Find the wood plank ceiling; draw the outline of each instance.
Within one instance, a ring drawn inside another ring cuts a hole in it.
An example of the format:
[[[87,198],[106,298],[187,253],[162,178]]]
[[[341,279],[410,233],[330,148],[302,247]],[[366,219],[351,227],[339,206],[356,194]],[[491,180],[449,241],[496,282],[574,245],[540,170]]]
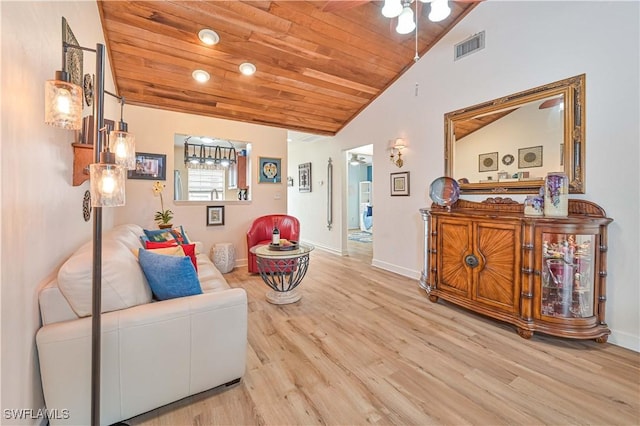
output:
[[[382,1],[286,1],[97,1],[117,92],[130,104],[279,127],[297,131],[323,135],[334,135],[380,94],[415,62],[415,32],[402,36],[395,32],[396,20],[381,16]],[[418,2],[419,23],[418,52],[421,57],[478,3],[449,1],[452,14],[444,21],[437,23],[428,21],[429,5]],[[204,28],[214,29],[220,36],[219,44],[207,46],[198,39],[198,32]],[[245,61],[256,65],[258,71],[252,76],[241,75],[238,66]],[[207,83],[198,83],[191,77],[195,69],[206,70],[212,77]]]

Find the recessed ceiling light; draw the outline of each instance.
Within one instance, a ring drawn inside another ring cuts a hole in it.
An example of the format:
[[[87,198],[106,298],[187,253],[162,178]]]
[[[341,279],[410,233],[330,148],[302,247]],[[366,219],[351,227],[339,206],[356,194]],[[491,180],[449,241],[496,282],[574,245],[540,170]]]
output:
[[[247,63],[243,63],[239,66],[240,72],[244,75],[253,75],[256,71],[256,67],[254,64],[246,62]]]
[[[198,36],[200,40],[204,43],[208,45],[213,45],[217,44],[220,40],[220,38],[218,34],[214,31],[210,29],[203,29],[199,31]]]
[[[192,74],[193,78],[197,81],[201,83],[203,83],[207,82],[210,78],[210,74],[207,72],[203,70],[194,70]]]

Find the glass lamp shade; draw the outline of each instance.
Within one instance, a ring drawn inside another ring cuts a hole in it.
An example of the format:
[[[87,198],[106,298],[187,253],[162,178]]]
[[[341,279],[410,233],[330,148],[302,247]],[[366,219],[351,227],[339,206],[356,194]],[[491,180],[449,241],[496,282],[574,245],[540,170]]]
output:
[[[414,20],[414,14],[410,6],[406,6],[401,13],[398,18],[398,23],[396,28],[396,32],[400,34],[409,34],[414,30],[416,26]]]
[[[125,205],[125,194],[126,168],[120,165],[114,164],[98,163],[90,165],[90,187],[92,207],[116,207]]]
[[[109,140],[114,141],[111,149],[115,156],[116,164],[121,165],[129,170],[134,170],[136,166],[135,155],[135,137],[131,134],[121,130],[111,132]]]
[[[393,18],[399,16],[402,12],[403,8],[400,0],[386,0],[381,11],[382,15],[387,18]]]
[[[429,20],[433,22],[438,22],[443,20],[447,18],[451,11],[450,7],[448,5],[448,0],[433,0],[431,3],[431,10],[428,16]]]
[[[45,82],[45,123],[60,128],[74,130],[79,130],[82,126],[82,88],[71,83],[61,80],[49,80]]]

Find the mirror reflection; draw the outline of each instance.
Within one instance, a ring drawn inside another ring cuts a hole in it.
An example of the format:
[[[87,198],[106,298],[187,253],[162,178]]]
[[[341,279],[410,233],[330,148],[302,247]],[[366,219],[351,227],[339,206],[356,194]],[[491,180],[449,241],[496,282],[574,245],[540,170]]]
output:
[[[563,158],[562,154],[564,130],[563,116],[564,112],[563,96],[555,96],[484,114],[479,114],[466,120],[457,121],[454,126],[454,141],[452,153],[454,160],[453,176],[467,182],[507,182],[543,179],[548,172],[563,170]]]
[[[205,136],[177,134],[174,137],[174,201],[211,201],[250,200],[249,184],[250,180],[249,174],[250,168],[248,163],[251,149],[251,143]]]
[[[570,193],[584,193],[584,95],[585,75],[583,74],[445,114],[445,175],[459,181],[461,193],[537,193],[548,173],[561,171],[567,174],[570,180],[569,189]]]

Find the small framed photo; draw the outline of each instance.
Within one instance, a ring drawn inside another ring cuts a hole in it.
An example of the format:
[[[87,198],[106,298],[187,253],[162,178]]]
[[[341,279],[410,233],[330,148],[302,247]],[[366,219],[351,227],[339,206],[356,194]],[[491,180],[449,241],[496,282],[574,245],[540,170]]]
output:
[[[258,180],[259,183],[280,183],[282,170],[281,169],[281,159],[277,158],[259,157],[259,161]]]
[[[479,172],[498,171],[498,152],[492,152],[490,153],[479,154]]]
[[[166,155],[162,154],[142,153],[136,152],[135,158],[136,164],[136,168],[133,170],[128,170],[128,178],[131,179],[166,180]]]
[[[536,146],[532,147],[522,148],[518,150],[518,168],[524,168],[541,167],[543,164],[543,146]]]
[[[207,206],[207,211],[206,226],[219,226],[224,225],[224,206]]]
[[[311,163],[304,163],[299,165],[299,192],[311,192]]]
[[[410,196],[410,189],[409,172],[398,172],[396,173],[390,173],[390,188],[391,196]]]

